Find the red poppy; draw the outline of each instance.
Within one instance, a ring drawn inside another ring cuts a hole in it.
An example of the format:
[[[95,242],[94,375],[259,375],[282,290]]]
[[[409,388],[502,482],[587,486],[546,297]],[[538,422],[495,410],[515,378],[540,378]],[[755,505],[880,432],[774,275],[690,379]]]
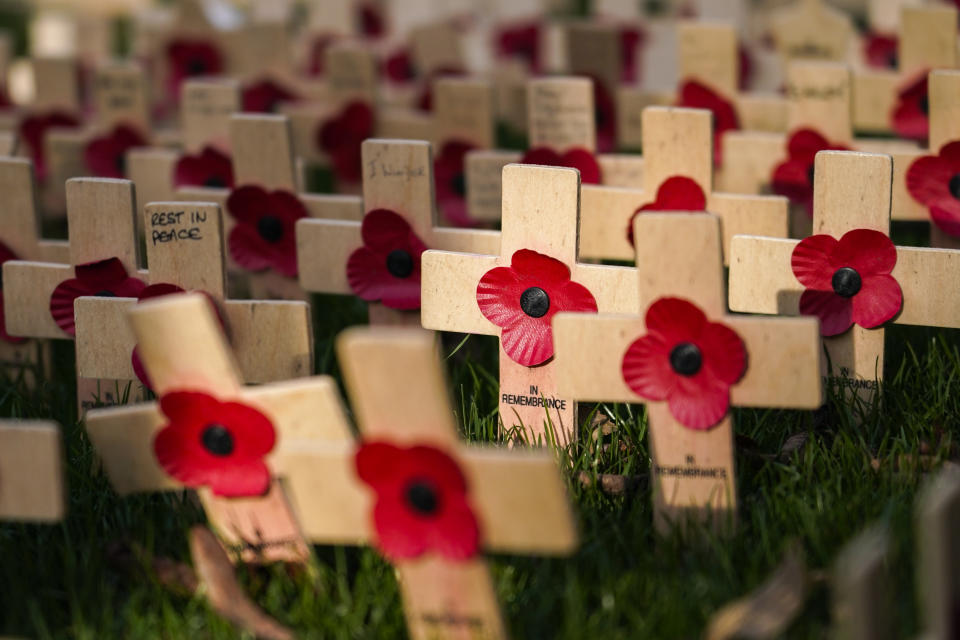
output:
[[[44,144],[46,133],[50,130],[56,128],[75,128],[80,126],[80,120],[74,115],[60,111],[53,111],[40,114],[30,115],[21,120],[19,127],[19,136],[25,142],[30,156],[33,162],[36,178],[39,182],[43,182],[47,175]]]
[[[233,401],[222,402],[207,393],[193,391],[171,391],[160,397],[160,408],[169,421],[154,439],[153,448],[157,461],[167,474],[189,487],[209,487],[215,495],[227,497],[255,496],[264,494],[270,486],[270,472],[263,458],[274,448],[276,441],[275,429],[269,418],[258,410],[244,403]]]
[[[877,33],[870,33],[864,39],[864,45],[863,54],[866,61],[869,66],[877,68],[892,69],[897,69],[899,65],[898,60],[898,53],[899,45],[897,36]]]
[[[688,80],[683,83],[680,90],[680,97],[679,106],[684,107],[706,109],[713,113],[714,157],[714,165],[719,167],[722,163],[722,136],[726,131],[740,129],[739,117],[733,104],[725,98],[705,85],[695,80]]]
[[[891,113],[892,127],[895,133],[902,138],[917,140],[926,140],[929,130],[928,76],[926,70],[922,74],[899,90],[896,103]]]
[[[95,138],[86,145],[84,152],[84,158],[86,166],[95,176],[110,178],[124,178],[126,171],[126,152],[133,148],[145,146],[147,142],[141,133],[133,127],[121,124],[114,127],[108,134]]]
[[[0,340],[8,343],[17,344],[25,342],[25,338],[15,337],[7,333],[5,323],[5,319],[3,295],[2,264],[8,261],[20,259],[7,245],[0,241]]]
[[[356,249],[349,257],[346,268],[348,282],[355,295],[369,302],[378,301],[390,308],[402,310],[418,309],[420,304],[421,255],[427,248],[404,218],[395,212],[387,209],[375,209],[365,214],[361,227],[361,235],[365,246]]]
[[[388,81],[399,84],[403,84],[411,81],[417,77],[418,73],[408,49],[401,49],[393,53],[386,58],[383,65],[383,73]]]
[[[371,38],[378,38],[382,36],[386,33],[385,22],[379,6],[373,2],[365,2],[360,5],[359,10],[361,31],[364,36]]]
[[[617,144],[616,129],[617,131],[616,105],[614,100],[601,79],[593,78],[594,116],[597,148],[600,153],[615,151]]]
[[[938,155],[924,156],[915,160],[908,168],[905,176],[907,189],[913,199],[927,207],[934,223],[945,232],[954,236],[960,236],[960,141],[955,141],[942,146]]]
[[[471,143],[460,140],[451,140],[444,143],[439,153],[434,159],[434,171],[437,206],[447,220],[459,227],[470,227],[476,224],[469,216],[466,194],[466,170],[465,166],[466,154],[475,148]]]
[[[275,113],[282,103],[295,101],[300,98],[296,93],[271,79],[265,78],[245,86],[242,91],[242,106],[244,112],[261,113]]]
[[[320,125],[315,135],[316,145],[329,155],[337,178],[345,182],[354,183],[359,182],[362,176],[362,159],[361,152],[362,142],[373,135],[373,111],[369,105],[360,101],[352,101],[341,110],[338,115]]]
[[[595,155],[591,152],[584,148],[576,148],[570,149],[561,155],[549,147],[539,147],[528,150],[519,162],[523,164],[529,164],[575,168],[580,171],[581,180],[582,184],[600,184],[602,180],[601,170]]]
[[[570,279],[570,269],[561,261],[528,249],[520,249],[513,254],[510,267],[496,267],[486,272],[479,281],[476,294],[478,307],[486,318],[501,328],[501,342],[504,352],[517,363],[530,367],[542,364],[554,356],[551,319],[558,312],[598,312],[597,304],[591,292],[582,285]]]
[[[50,312],[57,325],[70,336],[75,336],[74,303],[76,298],[84,296],[109,297],[137,297],[144,288],[146,284],[134,277],[129,277],[123,264],[116,256],[104,260],[78,265],[74,267],[75,277],[62,282],[54,289],[50,301]]]
[[[738,47],[738,88],[742,91],[747,91],[752,85],[755,67],[753,57],[750,50],[741,44]]]
[[[620,32],[621,56],[621,81],[624,83],[636,83],[638,80],[637,49],[644,44],[646,36],[642,28],[634,26],[622,28]]]
[[[774,193],[785,196],[793,203],[804,206],[808,214],[812,216],[813,200],[815,155],[821,150],[847,150],[846,146],[830,142],[815,130],[807,128],[801,128],[792,133],[787,144],[788,158],[776,166],[772,175],[771,183]]]
[[[535,74],[541,72],[540,45],[540,30],[539,23],[533,22],[510,26],[500,29],[496,35],[496,49],[499,56],[505,58],[516,58],[525,61],[531,73]]]
[[[631,343],[624,355],[621,368],[624,381],[637,394],[649,400],[667,401],[671,415],[684,426],[697,430],[706,430],[717,424],[729,411],[729,388],[742,377],[746,369],[747,355],[743,341],[735,331],[721,323],[709,322],[703,311],[688,301],[677,298],[660,298],[648,308],[645,318],[647,334]]]
[[[897,261],[897,251],[889,237],[878,231],[866,229],[855,229],[844,234],[839,241],[825,234],[811,236],[801,241],[793,250],[791,262],[794,275],[805,288],[800,298],[799,309],[801,314],[817,316],[820,320],[821,335],[828,336],[842,334],[855,324],[865,328],[878,327],[897,315],[902,305],[902,293],[898,282],[890,275]]]
[[[188,186],[195,187],[222,188],[232,188],[234,184],[233,167],[230,157],[212,146],[205,146],[199,154],[182,156],[176,163],[174,171],[174,182],[176,187]]]
[[[223,58],[219,50],[210,42],[202,40],[177,39],[170,42],[167,47],[168,77],[168,90],[175,96],[179,95],[181,84],[188,78],[221,74],[224,69]]]
[[[298,272],[296,254],[295,224],[297,220],[308,216],[307,210],[295,194],[282,190],[268,191],[256,185],[244,185],[233,190],[227,200],[227,212],[237,222],[229,234],[228,245],[231,256],[237,264],[251,271],[259,271],[272,268],[286,277],[296,277]]]
[[[365,442],[358,450],[355,457],[356,474],[375,492],[373,521],[378,549],[391,561],[415,558],[427,552],[434,552],[449,560],[458,561],[466,560],[478,554],[480,542],[479,524],[468,499],[466,478],[455,460],[442,450],[428,445],[401,447],[382,441]]]
[[[646,211],[690,211],[697,212],[706,210],[706,196],[697,182],[687,176],[672,176],[660,184],[654,201],[646,204],[637,209],[631,217],[627,229],[627,237],[631,245],[634,246],[633,223],[636,216]]]

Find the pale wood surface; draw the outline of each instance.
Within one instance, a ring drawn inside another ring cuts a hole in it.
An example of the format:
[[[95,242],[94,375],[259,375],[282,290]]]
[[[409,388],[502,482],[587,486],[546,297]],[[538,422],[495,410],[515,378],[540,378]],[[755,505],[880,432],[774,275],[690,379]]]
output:
[[[875,528],[863,533],[845,546],[836,562],[832,573],[831,590],[833,597],[833,622],[832,637],[842,640],[883,640],[890,638],[891,622],[890,615],[891,607],[887,568],[889,548],[889,534],[883,530]]]
[[[46,240],[41,238],[39,232],[40,220],[32,165],[29,160],[21,158],[0,158],[0,191],[6,195],[2,219],[3,228],[0,240],[14,251],[20,259],[64,263],[69,262],[69,244],[61,240]]]
[[[518,162],[523,155],[519,152],[492,150],[474,150],[467,153],[465,160],[465,172],[468,206],[471,217],[477,220],[488,221],[499,221],[501,217],[502,182],[501,178],[503,167],[508,164]]]
[[[0,520],[51,522],[62,520],[66,511],[65,475],[63,468],[63,449],[60,426],[54,422],[36,421],[1,420],[0,425]]]
[[[930,480],[918,500],[915,518],[917,564],[917,582],[925,630],[923,637],[928,640],[946,640],[956,635],[958,622],[954,613],[959,596],[960,555],[953,541],[960,528],[960,476],[955,469],[945,468]]]
[[[678,24],[679,64],[679,76],[680,80],[696,80],[710,87],[729,98],[738,92],[739,75],[736,31],[733,25],[719,23],[683,21]]]
[[[796,59],[812,59],[842,61],[848,54],[850,45],[855,33],[849,15],[832,7],[821,0],[803,0],[781,10],[771,21],[771,30],[779,53],[785,61]]]
[[[957,66],[957,9],[951,6],[931,4],[923,7],[906,7],[902,9],[901,15],[898,57],[900,72],[908,74],[919,70],[939,67],[953,68]]]
[[[771,93],[741,93],[735,97],[736,110],[739,118],[741,127],[748,130],[772,132],[781,132],[788,129],[788,103],[782,96]]]
[[[182,155],[176,149],[152,147],[130,149],[126,154],[126,175],[136,186],[136,193],[139,209],[143,211],[147,203],[160,201],[169,201],[175,199],[174,175],[175,165]]]
[[[235,181],[237,185],[253,183],[268,189],[281,189],[296,192],[296,176],[289,121],[286,117],[260,114],[235,114],[230,117],[229,125]]]
[[[93,100],[99,125],[105,129],[122,124],[134,127],[145,135],[150,133],[150,102],[148,82],[145,73],[139,64],[132,62],[111,61],[100,66],[94,73]]]
[[[495,122],[493,86],[489,81],[471,78],[441,77],[433,81],[433,109],[435,113],[432,139],[437,146],[448,140],[459,140],[468,142],[480,148],[490,148],[495,146]]]
[[[929,145],[931,153],[936,153],[947,143],[960,138],[960,89],[960,71],[940,69],[931,71],[929,75],[929,112],[930,122]]]
[[[851,104],[851,72],[849,67],[841,63],[818,62],[797,62],[787,65],[788,129],[793,130],[806,127],[814,128],[831,142],[850,145],[852,139]]]
[[[603,154],[596,157],[603,179],[603,184],[607,186],[620,187],[634,187],[643,184],[645,160],[642,156],[634,154]]]
[[[375,52],[361,42],[339,41],[331,44],[325,53],[324,73],[331,96],[335,101],[342,104],[349,101],[358,100],[373,105],[377,102],[379,72],[377,59]]]
[[[593,93],[591,80],[585,78],[561,77],[531,79],[527,84],[528,135],[530,148],[548,147],[560,152],[577,147],[595,151],[596,147]]]
[[[230,132],[230,117],[241,110],[241,100],[239,83],[235,79],[227,78],[215,79],[188,79],[182,84],[180,105],[183,146],[186,153],[196,153],[208,144],[223,148],[229,146]]]
[[[33,107],[39,110],[54,109],[64,109],[68,111],[79,111],[80,107],[79,84],[77,76],[78,68],[76,59],[65,57],[36,57],[31,60],[34,80],[34,92]]]
[[[565,46],[569,73],[597,78],[602,82],[608,91],[612,91],[621,84],[623,60],[620,29],[615,23],[595,21],[574,21],[566,26]]]
[[[680,175],[693,179],[707,195],[713,191],[713,150],[712,115],[709,111],[663,107],[647,107],[642,114],[644,160],[643,189],[651,200],[664,180],[673,176]]]

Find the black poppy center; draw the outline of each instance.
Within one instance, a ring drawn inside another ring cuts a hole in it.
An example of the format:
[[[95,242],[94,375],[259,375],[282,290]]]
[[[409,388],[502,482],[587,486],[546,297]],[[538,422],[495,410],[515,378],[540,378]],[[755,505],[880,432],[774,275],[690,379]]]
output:
[[[420,480],[415,480],[406,487],[406,499],[411,508],[418,513],[422,515],[432,515],[438,510],[440,501],[436,491],[432,484],[426,481]]]
[[[529,316],[535,318],[543,317],[548,311],[550,307],[550,300],[546,291],[539,287],[530,287],[523,291],[520,298],[520,306],[523,312]]]
[[[702,365],[702,357],[700,349],[694,344],[689,342],[685,342],[676,345],[671,351],[670,356],[670,363],[673,370],[677,373],[684,376],[693,376],[699,371]]]
[[[833,274],[832,281],[832,285],[834,292],[843,297],[848,298],[857,294],[860,290],[862,286],[862,282],[861,277],[857,271],[850,267],[842,267]]]
[[[461,197],[465,197],[466,193],[466,178],[464,173],[459,173],[451,178],[449,184],[452,191]]]
[[[928,96],[924,95],[924,96],[920,98],[918,104],[919,108],[924,115],[929,115],[929,103]]]
[[[93,295],[97,297],[117,297],[117,296],[114,292],[107,290],[102,290]]]
[[[203,186],[209,188],[225,188],[227,185],[226,181],[219,175],[212,175],[204,179]]]
[[[888,55],[888,60],[887,64],[889,68],[894,69],[899,69],[899,60],[897,52],[893,52]]]
[[[950,192],[956,199],[960,200],[960,173],[958,173],[953,175],[950,179],[948,183]]]
[[[808,168],[807,173],[808,180],[811,187],[814,185],[815,171],[815,164],[811,163]]]
[[[192,58],[187,63],[186,67],[188,76],[196,76],[205,74],[207,70],[206,62],[201,58]]]
[[[400,278],[406,278],[412,274],[414,267],[414,262],[410,253],[401,249],[390,251],[386,259],[386,264],[388,272],[395,277]]]
[[[114,159],[114,163],[117,170],[121,175],[126,175],[126,160],[125,153],[121,152],[116,155]]]
[[[265,215],[260,218],[257,223],[258,234],[267,242],[274,243],[280,240],[283,235],[283,225],[279,218],[271,215]]]
[[[233,437],[227,428],[220,424],[216,423],[211,423],[206,426],[202,434],[201,439],[203,447],[210,453],[216,456],[228,456],[234,451],[234,442]]]

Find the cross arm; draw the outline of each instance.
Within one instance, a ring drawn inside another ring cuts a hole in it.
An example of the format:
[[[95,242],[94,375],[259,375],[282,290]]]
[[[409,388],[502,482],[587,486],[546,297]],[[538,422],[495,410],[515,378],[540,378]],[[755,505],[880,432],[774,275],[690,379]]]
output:
[[[55,288],[63,281],[74,277],[73,267],[68,265],[23,261],[8,261],[2,265],[4,308],[7,332],[15,336],[26,336],[40,338],[66,339],[70,337],[55,322],[49,310],[51,296]]]
[[[56,521],[63,518],[66,508],[64,492],[63,449],[59,425],[53,422],[2,420],[0,424],[0,520]]]
[[[136,341],[127,319],[127,311],[138,303],[135,298],[80,297],[74,301],[74,311],[76,330],[76,356],[77,376],[86,378],[133,379],[135,375],[131,359],[132,350],[136,345]]]
[[[476,301],[476,288],[483,274],[500,264],[497,257],[430,250],[422,254],[421,263],[422,274],[421,297],[421,322],[424,328],[436,330],[491,335],[497,335],[499,329],[482,315]]]
[[[347,294],[351,291],[346,275],[346,264],[351,253],[363,244],[360,223],[351,221],[303,219],[297,222],[296,229],[298,267],[300,284],[306,291]]]
[[[937,292],[939,287],[951,289],[960,281],[960,253],[954,250],[905,247],[897,247],[897,262],[892,274],[900,285],[903,295],[903,307],[901,313],[892,322],[900,324],[955,328],[960,327],[960,297],[951,294],[941,295]]]
[[[653,196],[649,195],[643,190],[592,185],[581,185],[581,210],[579,234],[579,255],[581,259],[596,260],[619,260],[633,262],[636,254],[627,237],[627,226],[634,212],[641,206],[653,200]]]
[[[316,219],[361,221],[364,214],[363,201],[361,197],[353,195],[331,194],[298,194],[307,210],[310,217]]]
[[[232,348],[243,380],[248,383],[257,384],[307,376],[313,372],[313,339],[309,304],[301,301],[247,301],[231,300],[224,303],[224,314]]]
[[[730,242],[735,235],[752,235],[779,238],[789,237],[789,203],[786,198],[775,196],[744,195],[720,193],[715,193],[708,196],[707,208],[709,212],[718,215],[721,220],[721,232],[722,250],[725,266],[730,264]]]
[[[431,235],[435,244],[444,247],[444,250],[461,253],[474,253],[494,256],[499,255],[501,235],[499,231],[483,230],[461,229],[450,227],[434,228]]]
[[[800,295],[803,288],[793,274],[791,266],[791,255],[798,242],[794,240],[766,238],[755,236],[737,236],[732,239],[729,279],[729,304],[731,311],[787,315],[797,315]]]
[[[37,242],[38,256],[38,260],[45,262],[68,264],[70,261],[70,251],[68,241],[62,240],[41,240]]]
[[[461,451],[458,456],[470,488],[470,499],[480,521],[481,533],[485,548],[493,552],[550,554],[563,555],[571,553],[577,546],[577,534],[565,487],[553,453],[544,450],[532,451],[505,450],[492,447],[484,447]]]
[[[624,313],[635,312],[639,308],[638,281],[638,270],[631,267],[578,264],[574,266],[572,273],[572,279],[586,287],[593,294],[600,312],[607,313]]]

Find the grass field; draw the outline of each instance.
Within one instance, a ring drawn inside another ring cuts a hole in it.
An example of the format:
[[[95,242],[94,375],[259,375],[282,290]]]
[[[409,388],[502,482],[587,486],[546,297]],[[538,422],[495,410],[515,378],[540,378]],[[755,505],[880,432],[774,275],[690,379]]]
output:
[[[613,420],[618,428],[598,447],[586,428],[571,449],[570,488],[582,538],[580,550],[569,560],[498,556],[491,557],[498,596],[514,638],[691,638],[700,636],[712,611],[760,584],[776,566],[791,543],[799,543],[811,568],[828,570],[840,547],[868,524],[880,520],[892,527],[894,543],[890,572],[897,591],[895,609],[898,638],[914,634],[919,624],[913,588],[912,502],[925,474],[920,465],[906,463],[910,455],[923,453],[932,465],[955,457],[960,411],[960,333],[894,326],[887,333],[886,379],[877,405],[857,407],[838,401],[834,389],[826,406],[818,412],[738,410],[736,417],[740,525],[735,536],[723,539],[704,533],[696,543],[677,535],[661,537],[652,532],[645,417],[641,406],[601,405],[596,410]],[[162,586],[154,569],[156,557],[189,562],[186,535],[189,524],[203,521],[203,513],[183,494],[118,498],[95,467],[91,447],[75,414],[72,381],[72,344],[62,343],[55,348],[56,372],[31,392],[14,379],[0,382],[0,416],[51,418],[65,425],[70,499],[68,520],[57,526],[0,525],[0,634],[42,638],[233,638],[241,634],[210,611],[202,598]],[[265,610],[305,638],[403,638],[405,631],[396,582],[390,567],[371,549],[316,547],[314,562],[304,571],[281,566],[238,569],[243,587]],[[496,342],[491,338],[448,336],[444,344],[459,418],[468,440],[496,441]],[[317,298],[315,306],[318,371],[337,375],[331,338],[340,328],[365,321],[363,307],[345,299]],[[792,638],[820,638],[829,624],[829,591],[821,582],[787,635]],[[633,480],[627,493],[615,496],[578,481],[581,474],[624,474]],[[804,433],[807,441],[793,453],[780,453],[786,439]]]

